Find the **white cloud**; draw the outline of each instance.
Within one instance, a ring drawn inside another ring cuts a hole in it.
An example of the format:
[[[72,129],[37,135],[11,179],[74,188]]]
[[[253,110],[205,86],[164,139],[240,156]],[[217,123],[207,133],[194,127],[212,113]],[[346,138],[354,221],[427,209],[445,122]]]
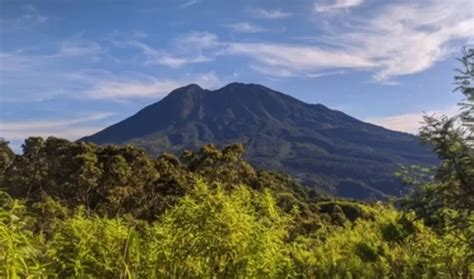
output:
[[[160,79],[150,76],[123,77],[113,76],[108,74],[97,77],[89,74],[78,74],[69,76],[73,80],[85,83],[88,89],[78,94],[80,98],[84,97],[92,99],[110,99],[116,101],[121,101],[134,98],[154,98],[166,96],[168,93],[177,88],[192,83],[196,83],[208,88],[214,88],[223,84],[215,73],[211,72],[209,73],[194,75],[185,75],[180,79]]]
[[[179,6],[181,8],[185,8],[189,7],[198,3],[198,1],[196,0],[192,0],[188,1],[184,3]]]
[[[295,74],[291,71],[284,68],[260,65],[251,65],[250,68],[257,72],[266,76],[277,77],[293,77]]]
[[[48,52],[44,50],[40,52],[41,48],[32,47],[27,49],[21,49],[11,52],[4,52],[0,51],[0,80],[1,102],[13,102],[21,100],[42,100],[56,96],[65,96],[74,94],[80,90],[78,85],[64,80],[63,75],[77,70],[78,67],[97,67],[97,62],[107,56],[106,53],[99,44],[91,41],[77,39],[68,41],[53,42],[47,46]]]
[[[337,75],[341,75],[345,73],[345,71],[328,71],[330,72],[325,72],[311,73],[307,73],[306,76],[310,78],[319,78],[327,76]]]
[[[96,54],[101,54],[101,48],[93,43],[73,42],[62,42],[55,53],[40,55],[27,54],[21,51],[10,53],[0,53],[1,64],[0,71],[1,76],[0,83],[1,90],[7,92],[13,89],[14,94],[10,93],[2,96],[2,102],[8,101],[13,102],[26,98],[33,100],[39,100],[56,96],[69,98],[110,99],[114,101],[122,101],[134,98],[159,97],[165,95],[177,87],[192,83],[198,83],[208,87],[212,87],[222,84],[215,73],[211,72],[200,74],[183,74],[178,78],[159,78],[149,75],[140,74],[136,72],[124,72],[117,74],[102,70],[79,70],[67,67],[78,62],[86,61]],[[192,62],[196,63],[208,59],[202,56],[191,57],[185,59],[195,59],[185,61],[178,57],[167,56],[153,57],[158,54],[144,45],[142,46],[149,52],[150,58],[158,59],[153,62],[170,65],[180,65]],[[30,81],[25,84],[25,80]]]
[[[0,133],[5,140],[17,141],[22,140],[30,136],[43,136],[41,137],[55,136],[74,140],[84,136],[98,131],[103,128],[103,125],[93,124],[96,121],[104,120],[113,115],[112,113],[95,113],[93,114],[80,116],[65,120],[63,119],[59,120],[55,119],[51,120],[33,120],[11,121],[4,121],[0,122]]]
[[[179,46],[183,46],[200,49],[210,48],[214,47],[219,44],[217,35],[214,34],[209,32],[192,32],[179,36],[175,41],[175,45],[179,47]]]
[[[2,63],[2,67],[0,67],[0,72],[7,72],[37,68],[38,71],[46,65],[51,65],[59,62],[57,60],[65,60],[73,58],[80,58],[82,62],[84,59],[91,60],[95,60],[100,55],[105,53],[105,52],[101,45],[95,42],[81,39],[77,39],[73,40],[67,40],[56,42],[51,45],[52,50],[50,53],[34,54],[30,51],[36,48],[26,49],[27,50],[22,49],[12,52],[5,52],[0,51],[0,62]]]
[[[261,19],[278,19],[287,18],[293,15],[289,12],[285,12],[279,9],[269,9],[257,8],[253,8],[247,10],[250,15],[256,18]]]
[[[372,72],[375,81],[384,84],[396,84],[395,77],[418,73],[430,68],[437,62],[449,57],[458,45],[465,41],[472,40],[474,32],[474,18],[467,7],[470,0],[454,0],[455,4],[439,0],[423,0],[423,3],[392,3],[376,8],[369,18],[349,17],[345,20],[350,24],[344,25],[336,24],[321,34],[315,43],[296,44],[259,41],[255,42],[230,42],[220,41],[216,35],[208,32],[193,32],[179,36],[173,42],[172,52],[156,49],[141,42],[134,41],[135,46],[141,48],[146,57],[146,63],[164,65],[174,68],[181,67],[188,64],[209,62],[214,61],[216,57],[226,55],[237,55],[249,57],[258,63],[250,63],[252,69],[260,73],[283,77],[299,76],[310,77],[312,73],[323,70],[338,71],[345,69],[354,69]],[[247,22],[240,22],[228,26],[236,32],[260,32],[264,29]],[[355,5],[356,2],[335,2],[340,7],[344,4]],[[322,48],[321,41],[327,46]]]
[[[271,44],[265,43],[229,43],[226,49],[221,53],[226,54],[248,56],[262,63],[263,65],[278,66],[293,72],[318,70],[328,68],[350,68],[365,69],[375,66],[373,62],[363,57],[357,55],[336,50],[326,50],[316,47],[312,47],[304,45]]]
[[[330,1],[326,1],[323,3],[318,2],[314,4],[314,11],[318,13],[328,12],[332,12],[338,10],[347,9],[355,7],[360,5],[363,4],[364,0],[332,0]]]
[[[145,43],[136,40],[132,40],[116,43],[119,45],[130,45],[138,48],[142,50],[145,57],[145,64],[156,64],[168,66],[172,68],[178,68],[184,65],[189,64],[209,62],[214,60],[213,56],[204,54],[204,52],[217,46],[219,43],[216,35],[208,32],[192,32],[178,37],[173,42],[173,53],[162,49],[157,49]]]
[[[19,25],[33,25],[40,24],[45,22],[49,19],[48,18],[40,13],[34,6],[30,5],[25,5],[22,9],[24,12],[18,20]]]
[[[27,55],[22,54],[21,50],[14,52],[0,52],[0,66],[0,72],[3,77],[7,72],[17,72],[25,69],[30,68],[35,64]],[[0,82],[4,81],[0,78]]]
[[[189,54],[189,53],[178,55],[171,54],[166,51],[154,48],[142,42],[135,41],[130,43],[143,51],[146,58],[145,64],[155,64],[164,65],[168,66],[172,68],[178,68],[184,65],[188,64],[208,62],[213,61],[213,58],[205,56],[199,51],[192,51],[193,53]]]
[[[405,114],[393,116],[385,117],[372,118],[366,119],[366,121],[386,128],[392,130],[406,132],[416,134],[422,125],[423,117],[423,113],[413,113],[409,114]]]
[[[157,64],[165,65],[170,67],[173,68],[178,68],[184,65],[188,64],[197,63],[201,63],[213,61],[213,59],[212,58],[201,55],[199,55],[195,57],[177,57],[167,54],[163,53],[154,59],[152,63]]]
[[[365,119],[365,121],[384,127],[388,129],[416,134],[418,133],[419,129],[423,124],[423,115],[429,115],[442,116],[440,115],[454,116],[458,110],[457,106],[444,109],[426,112],[416,112],[384,117],[374,117]]]
[[[453,43],[462,40],[468,40],[474,35],[474,17],[472,11],[468,7],[472,7],[472,0],[455,0],[451,1],[431,0],[418,2],[388,5],[376,12],[374,17],[369,19],[361,19],[360,23],[347,32],[343,32],[339,35],[328,36],[327,40],[338,45],[347,45],[346,51],[355,52],[376,64],[375,79],[381,81],[388,80],[397,76],[418,73],[430,68],[436,62],[445,59],[453,50]],[[460,51],[456,47],[455,51]]]
[[[297,74],[293,71],[280,66],[275,66],[255,65],[251,65],[250,68],[255,71],[266,76],[271,77],[284,77],[284,78],[297,76],[295,75]],[[302,76],[315,79],[334,75],[341,75],[345,73],[345,71],[332,71],[312,73],[307,73],[303,72],[297,73]]]
[[[57,53],[49,56],[49,58],[72,57],[88,56],[90,57],[98,55],[102,53],[103,51],[102,47],[97,43],[92,41],[82,40],[74,40],[72,41],[63,41],[59,43],[59,48]]]
[[[346,25],[336,24],[327,30],[325,34],[320,35],[318,41],[332,47],[323,48],[316,44],[284,44],[268,42],[244,43],[228,43],[225,49],[218,54],[247,56],[261,63],[258,67],[252,66],[257,69],[279,66],[295,75],[323,69],[351,68],[371,71],[375,81],[386,84],[394,84],[393,79],[399,76],[419,73],[432,67],[436,62],[446,59],[455,51],[459,51],[459,45],[474,40],[474,17],[472,9],[472,0],[424,0],[414,3],[390,3],[374,10],[370,18],[354,17],[345,17]],[[363,3],[362,1],[336,1],[333,5],[341,8]]]
[[[40,12],[37,8],[32,5],[17,5],[19,9],[19,13],[17,14],[10,13],[0,0],[0,9],[3,9],[0,13],[0,36],[9,34],[14,33],[26,32],[30,32],[43,25],[47,24],[49,18]],[[5,40],[2,37],[1,40]]]
[[[231,29],[233,32],[238,33],[257,33],[265,31],[265,29],[257,25],[251,23],[245,22],[237,22],[239,23],[230,24],[226,26]]]
[[[8,26],[8,28],[0,28],[0,32],[12,32],[23,31],[31,29],[35,27],[48,21],[48,17],[39,12],[39,11],[35,6],[31,5],[25,5],[20,7],[20,15],[14,18],[8,18],[0,17],[0,25],[5,27]]]
[[[132,80],[121,81],[119,80],[106,80],[98,82],[90,89],[85,92],[86,97],[94,99],[120,99],[118,100],[140,97],[159,97],[164,95],[180,85],[179,83],[173,80],[154,80],[150,81]]]

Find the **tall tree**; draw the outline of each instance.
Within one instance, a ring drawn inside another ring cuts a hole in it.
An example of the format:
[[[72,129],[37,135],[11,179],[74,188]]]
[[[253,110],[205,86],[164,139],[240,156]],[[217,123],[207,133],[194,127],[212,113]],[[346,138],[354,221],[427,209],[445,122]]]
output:
[[[461,104],[461,112],[460,117],[463,125],[466,129],[468,136],[468,140],[470,145],[472,146],[474,138],[474,49],[463,49],[463,57],[458,60],[462,63],[462,68],[455,70],[459,73],[455,77],[455,82],[458,87],[455,89],[461,91],[465,98]]]
[[[474,124],[474,49],[463,50],[463,57],[459,60],[464,68],[457,70],[458,74],[455,78],[456,90],[460,91],[466,97],[460,105],[460,113],[454,117],[445,116],[438,118],[425,116],[425,126],[421,128],[420,135],[423,141],[432,145],[441,161],[440,165],[436,168],[427,181],[420,183],[410,195],[404,200],[404,207],[413,210],[429,224],[442,232],[456,230],[461,240],[466,241],[474,248],[474,150],[473,146]],[[474,258],[474,252],[470,256]]]

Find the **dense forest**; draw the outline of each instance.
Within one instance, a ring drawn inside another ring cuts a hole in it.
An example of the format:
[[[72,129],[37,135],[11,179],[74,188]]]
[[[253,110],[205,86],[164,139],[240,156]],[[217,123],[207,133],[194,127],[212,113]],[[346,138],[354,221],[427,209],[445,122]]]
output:
[[[472,148],[474,102],[474,50],[466,50],[461,61],[464,67],[456,78],[459,89],[466,97],[456,118],[425,117],[426,124],[420,132],[421,139],[432,146],[441,163],[435,168],[405,167],[398,173],[409,189],[406,197],[370,203],[328,197],[300,185],[288,175],[256,169],[243,159],[244,149],[241,144],[230,145],[222,149],[207,144],[197,151],[185,151],[179,156],[166,153],[152,159],[141,149],[131,146],[97,145],[84,142],[73,142],[52,137],[46,139],[32,137],[25,140],[22,155],[14,154],[6,141],[0,141],[0,243],[0,277],[5,278],[260,278],[472,278],[474,273],[474,152]]]

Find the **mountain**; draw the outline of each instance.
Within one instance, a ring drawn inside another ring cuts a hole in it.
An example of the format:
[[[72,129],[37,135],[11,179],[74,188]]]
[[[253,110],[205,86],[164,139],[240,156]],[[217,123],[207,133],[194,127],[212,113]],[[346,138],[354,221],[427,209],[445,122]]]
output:
[[[431,164],[437,161],[428,147],[420,144],[416,136],[390,130],[358,120],[339,111],[330,109],[320,104],[308,104],[292,97],[263,86],[254,84],[233,83],[212,92],[193,84],[175,90],[160,101],[144,108],[134,115],[95,134],[81,139],[99,144],[131,144],[142,147],[150,154],[157,155],[165,151],[176,153],[185,149],[198,149],[202,144],[213,143],[219,146],[239,142],[243,143],[247,149],[247,158],[258,168],[286,171],[304,184],[333,195],[361,199],[378,199],[388,195],[399,195],[402,190],[401,184],[394,174],[400,164]]]

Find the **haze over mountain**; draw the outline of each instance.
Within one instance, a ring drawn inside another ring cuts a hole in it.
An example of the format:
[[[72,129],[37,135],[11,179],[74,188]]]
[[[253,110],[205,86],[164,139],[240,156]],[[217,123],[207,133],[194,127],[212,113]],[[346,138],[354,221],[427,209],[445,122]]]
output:
[[[399,195],[402,189],[399,181],[394,174],[398,164],[430,164],[436,161],[429,148],[420,144],[418,138],[414,135],[392,131],[378,126],[360,121],[339,111],[330,109],[320,104],[307,104],[292,97],[257,84],[232,83],[215,91],[206,90],[195,84],[176,89],[160,101],[144,108],[134,115],[95,134],[81,139],[99,144],[131,144],[142,147],[150,154],[157,155],[165,151],[178,152],[184,149],[198,149],[202,144],[213,143],[219,146],[239,142],[244,144],[247,150],[247,157],[257,168],[272,169],[288,172],[306,185],[339,196],[363,199],[381,198],[386,195]]]

